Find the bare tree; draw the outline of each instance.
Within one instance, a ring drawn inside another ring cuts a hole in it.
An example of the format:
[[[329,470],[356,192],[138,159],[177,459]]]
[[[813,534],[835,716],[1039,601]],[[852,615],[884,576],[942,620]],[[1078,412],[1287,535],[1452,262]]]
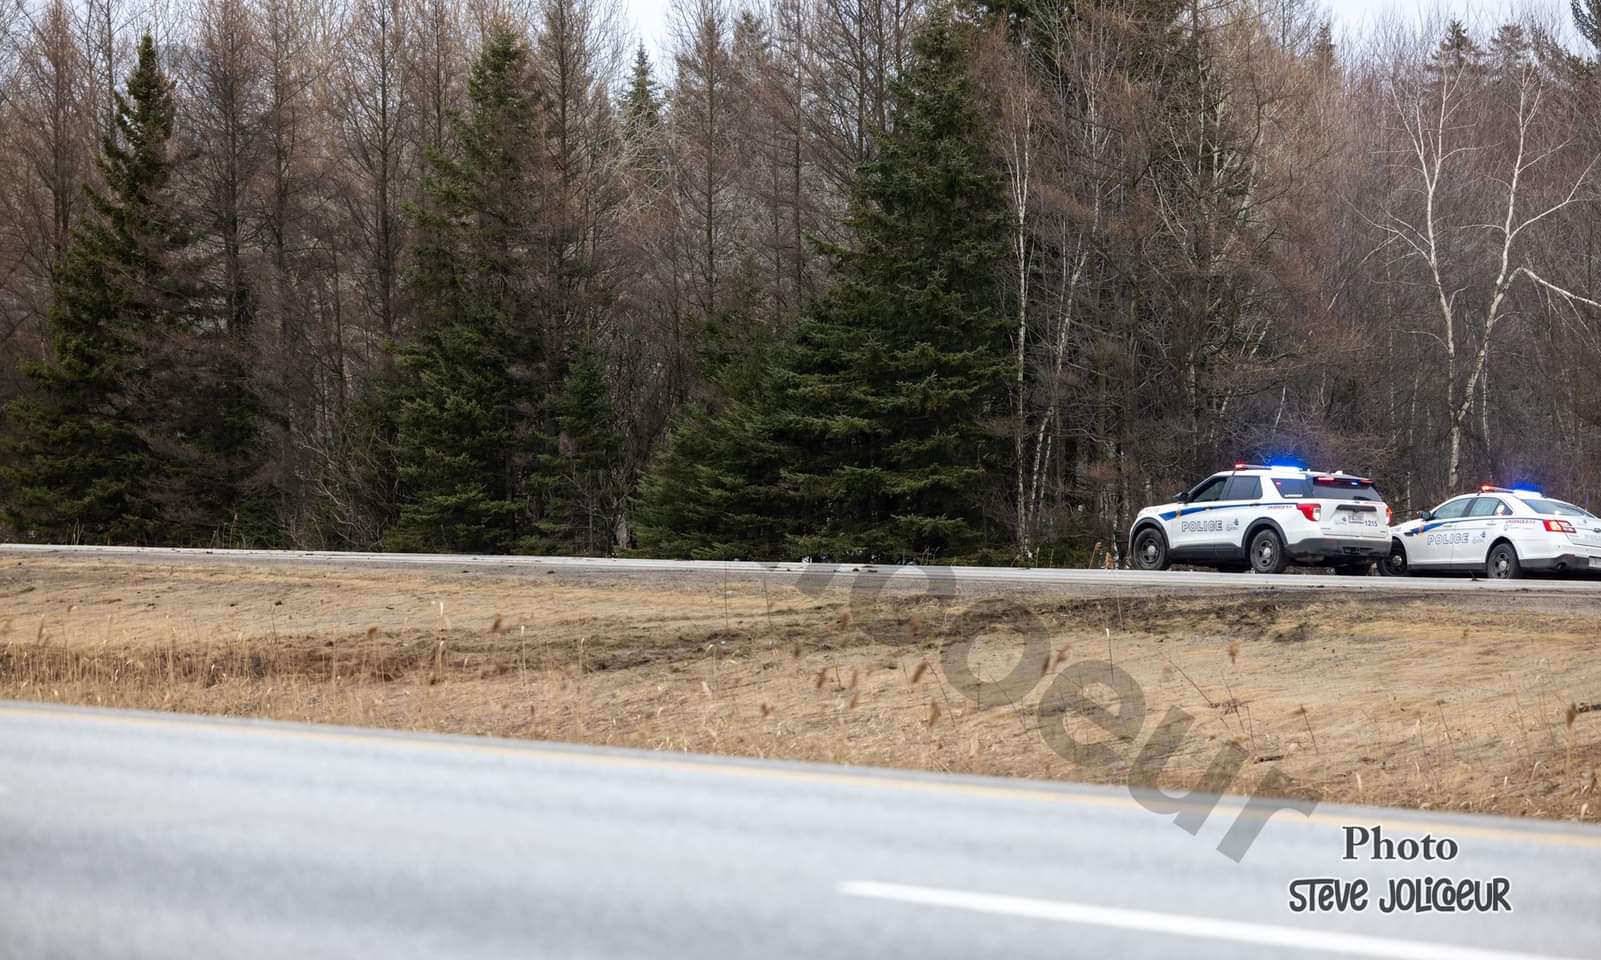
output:
[[[464,25],[459,18],[458,5],[447,0],[418,0],[410,24],[410,33],[406,47],[407,66],[406,75],[413,88],[410,97],[417,107],[412,116],[417,128],[414,139],[423,150],[444,148],[449,136],[449,117],[461,107],[462,79],[466,71],[467,55]]]
[[[223,302],[221,313],[229,330],[242,333],[250,327],[255,309],[255,286],[249,261],[255,245],[246,232],[265,157],[261,145],[267,108],[263,91],[264,65],[253,13],[244,0],[202,0],[195,16],[197,37],[183,70],[185,131],[196,160],[187,166],[197,191],[206,242],[219,262],[221,276],[215,282]]]
[[[360,349],[367,362],[383,362],[376,349],[381,339],[395,337],[402,328],[401,278],[407,234],[401,210],[412,188],[415,155],[405,136],[414,109],[408,97],[404,54],[407,31],[407,5],[395,0],[354,0],[336,45],[342,55],[331,73],[326,101],[331,107],[347,187],[342,200],[353,234],[366,333]]]
[[[7,188],[0,191],[0,208],[4,213],[0,234],[7,257],[0,261],[0,290],[4,291],[3,311],[0,315],[0,344],[15,344],[20,355],[35,355],[48,338],[47,324],[52,282],[83,204],[83,189],[93,176],[92,155],[94,140],[89,62],[78,43],[80,24],[66,0],[53,0],[35,10],[23,11],[16,40],[15,59],[8,65],[5,100],[0,106],[8,130],[0,151],[11,174]]]
[[[1403,175],[1401,193],[1371,218],[1383,252],[1419,272],[1437,311],[1435,332],[1418,331],[1435,345],[1445,371],[1446,487],[1455,490],[1461,479],[1465,433],[1498,328],[1522,314],[1514,295],[1520,284],[1568,304],[1601,307],[1594,299],[1552,282],[1540,260],[1544,230],[1569,207],[1594,201],[1595,154],[1584,157],[1577,172],[1559,180],[1547,174],[1577,147],[1569,129],[1551,122],[1549,80],[1536,64],[1526,61],[1507,64],[1498,79],[1486,78],[1481,63],[1449,43],[1429,64],[1415,62],[1398,68],[1384,89],[1403,150],[1392,161]],[[1487,419],[1494,402],[1487,394],[1483,399]]]
[[[724,0],[682,0],[673,9],[677,72],[669,114],[672,175],[675,188],[688,307],[700,318],[715,318],[727,267],[731,260],[734,173],[733,82],[729,45],[733,19]]]

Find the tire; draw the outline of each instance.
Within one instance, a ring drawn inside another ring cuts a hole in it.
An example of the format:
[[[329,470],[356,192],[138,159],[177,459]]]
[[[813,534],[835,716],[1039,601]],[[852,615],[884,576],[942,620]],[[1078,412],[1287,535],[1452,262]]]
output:
[[[1343,564],[1334,566],[1333,570],[1336,575],[1345,576],[1368,576],[1372,569],[1373,564],[1366,562],[1354,564]]]
[[[1378,563],[1380,576],[1405,577],[1411,573],[1407,556],[1404,547],[1398,542],[1393,542],[1389,554]]]
[[[1523,575],[1516,551],[1511,544],[1503,542],[1495,545],[1489,552],[1486,562],[1485,575],[1488,579],[1517,579]]]
[[[1262,529],[1251,538],[1249,552],[1251,567],[1257,574],[1280,574],[1286,568],[1288,561],[1283,542],[1278,533],[1271,529]]]
[[[1153,527],[1144,527],[1136,534],[1131,548],[1131,561],[1135,569],[1151,572],[1167,570],[1170,566],[1166,541],[1161,531]]]

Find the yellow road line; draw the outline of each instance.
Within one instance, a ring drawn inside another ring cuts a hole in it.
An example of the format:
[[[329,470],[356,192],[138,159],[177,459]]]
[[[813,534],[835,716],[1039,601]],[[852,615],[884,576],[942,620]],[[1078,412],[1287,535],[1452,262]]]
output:
[[[409,746],[449,753],[464,753],[573,762],[624,769],[657,770],[746,777],[775,781],[885,788],[946,795],[1049,802],[1098,807],[1147,810],[1134,797],[1114,794],[1082,794],[1017,785],[991,785],[894,777],[875,773],[753,766],[738,763],[723,765],[671,758],[668,754],[653,756],[545,748],[531,742],[526,746],[483,742],[406,737],[311,727],[278,727],[220,723],[199,716],[177,715],[171,718],[30,708],[22,705],[0,706],[0,717],[67,717],[107,724],[155,728],[194,727],[220,732],[283,736],[367,746]],[[1334,826],[1375,824],[1400,832],[1437,831],[1451,837],[1465,836],[1601,849],[1601,835],[1514,829],[1418,819],[1395,819],[1382,816],[1344,816],[1315,812],[1302,818],[1311,823]],[[1234,816],[1246,810],[1244,803],[1220,801],[1213,812]]]

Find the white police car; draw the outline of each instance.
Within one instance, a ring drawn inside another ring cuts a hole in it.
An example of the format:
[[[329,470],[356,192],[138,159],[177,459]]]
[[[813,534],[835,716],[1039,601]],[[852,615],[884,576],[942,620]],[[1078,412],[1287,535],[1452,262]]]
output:
[[[1432,510],[1421,511],[1419,518],[1390,527],[1391,547],[1379,570],[1385,575],[1404,576],[1414,572],[1473,571],[1493,579],[1517,578],[1525,571],[1572,572],[1601,571],[1601,519],[1576,505],[1542,496],[1538,491],[1484,485],[1476,492],[1449,499]]]
[[[1163,570],[1173,563],[1207,565],[1226,571],[1282,572],[1289,563],[1333,567],[1337,573],[1362,575],[1389,553],[1391,513],[1371,480],[1338,472],[1326,473],[1288,465],[1267,466],[1239,463],[1233,469],[1212,475],[1169,503],[1142,509],[1130,529],[1131,564],[1138,570]]]

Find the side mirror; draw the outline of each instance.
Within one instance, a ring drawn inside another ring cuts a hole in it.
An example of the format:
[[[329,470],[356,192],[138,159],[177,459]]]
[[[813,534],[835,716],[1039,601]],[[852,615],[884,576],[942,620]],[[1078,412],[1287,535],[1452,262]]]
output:
[[[1418,515],[1419,519],[1426,521],[1434,520],[1435,514],[1430,510],[1425,509],[1420,511]]]
[[[1188,491],[1182,491],[1173,495],[1172,500],[1173,502],[1184,503],[1188,501]]]

